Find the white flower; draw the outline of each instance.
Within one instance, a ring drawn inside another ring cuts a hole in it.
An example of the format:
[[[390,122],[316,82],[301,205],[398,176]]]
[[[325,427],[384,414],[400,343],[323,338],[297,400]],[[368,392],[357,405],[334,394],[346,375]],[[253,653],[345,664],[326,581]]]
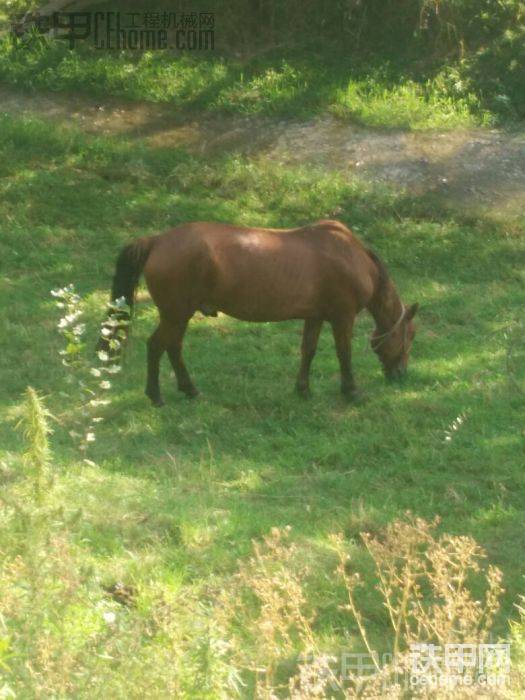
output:
[[[89,405],[93,407],[102,406],[110,404],[110,400],[97,399],[93,399],[89,401]]]
[[[101,388],[105,390],[110,389],[111,385],[111,384],[109,381],[105,380],[103,381],[101,381],[99,385]]]
[[[99,359],[104,362],[110,361],[109,360],[109,354],[105,351],[99,351],[98,354]]]
[[[76,336],[82,336],[85,331],[86,325],[84,324],[79,324],[73,328],[73,334]]]
[[[124,296],[122,296],[113,301],[113,305],[118,308],[121,309],[128,306],[128,305]]]
[[[73,323],[82,315],[82,311],[75,311],[74,313],[68,314],[64,317],[67,322],[69,323]]]
[[[106,611],[103,613],[103,617],[106,623],[110,624],[114,624],[116,620],[116,615],[114,612],[110,611]]]
[[[115,374],[121,371],[121,366],[116,364],[114,364],[107,367],[106,370],[108,373]]]
[[[101,330],[101,334],[103,337],[107,337],[111,335],[111,330],[108,328],[102,328]]]
[[[68,324],[67,317],[63,317],[65,318],[61,318],[57,326],[59,329],[66,328]]]
[[[88,432],[86,435],[85,440],[86,438],[86,442],[94,442],[96,439],[95,434],[92,432]]]
[[[99,377],[101,376],[101,372],[99,369],[95,368],[91,368],[90,371],[91,375],[96,376],[94,377]]]

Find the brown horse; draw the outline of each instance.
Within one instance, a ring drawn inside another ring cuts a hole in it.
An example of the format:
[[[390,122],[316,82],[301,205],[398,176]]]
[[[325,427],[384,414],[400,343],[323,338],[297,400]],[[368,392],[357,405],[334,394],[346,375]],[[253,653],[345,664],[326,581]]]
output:
[[[309,394],[309,372],[323,322],[331,323],[341,374],[341,389],[346,398],[353,399],[357,393],[352,373],[350,342],[355,317],[365,307],[375,319],[376,327],[371,339],[371,345],[383,364],[386,375],[391,378],[399,376],[405,372],[414,334],[412,320],[419,305],[404,307],[383,263],[340,222],[329,220],[294,229],[247,228],[216,223],[199,222],[183,224],[160,235],[138,239],[124,248],[118,257],[112,290],[112,300],[123,297],[131,308],[140,275],[144,274],[149,291],[159,311],[160,322],[147,343],[147,395],[157,407],[163,404],[159,384],[159,366],[162,355],[167,351],[181,391],[192,397],[198,393],[187,371],[182,356],[182,343],[188,322],[197,310],[214,317],[220,311],[235,318],[250,321],[279,321],[291,319],[304,319],[301,362],[296,387],[302,395]]]

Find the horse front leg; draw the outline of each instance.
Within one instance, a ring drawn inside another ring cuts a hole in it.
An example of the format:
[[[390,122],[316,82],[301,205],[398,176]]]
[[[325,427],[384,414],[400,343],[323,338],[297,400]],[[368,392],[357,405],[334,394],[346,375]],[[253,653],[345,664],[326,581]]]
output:
[[[176,376],[179,391],[185,393],[188,397],[192,398],[197,396],[199,392],[194,385],[185,366],[182,355],[182,350],[183,338],[188,324],[189,318],[170,322],[167,332],[167,342],[166,347],[170,361]]]
[[[296,388],[299,393],[306,397],[310,395],[309,382],[309,376],[311,364],[316,352],[319,337],[323,321],[318,319],[306,319],[304,325],[301,349],[301,362],[299,372],[296,383]]]
[[[341,380],[341,391],[347,400],[356,400],[358,397],[358,393],[353,376],[351,362],[351,347],[350,343],[351,339],[354,317],[349,318],[339,319],[331,321],[337,356],[340,364]]]

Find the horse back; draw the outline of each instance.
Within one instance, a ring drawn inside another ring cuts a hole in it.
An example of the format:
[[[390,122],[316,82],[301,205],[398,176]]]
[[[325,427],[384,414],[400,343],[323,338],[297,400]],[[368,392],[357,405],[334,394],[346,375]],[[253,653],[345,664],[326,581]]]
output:
[[[254,228],[204,222],[184,224],[157,237],[144,271],[149,290],[161,312],[184,308],[189,316],[195,309],[219,310],[232,316],[249,320],[279,320],[329,315],[346,306],[358,310],[365,304],[373,289],[373,264],[363,245],[340,221],[320,221],[315,224],[293,229]]]

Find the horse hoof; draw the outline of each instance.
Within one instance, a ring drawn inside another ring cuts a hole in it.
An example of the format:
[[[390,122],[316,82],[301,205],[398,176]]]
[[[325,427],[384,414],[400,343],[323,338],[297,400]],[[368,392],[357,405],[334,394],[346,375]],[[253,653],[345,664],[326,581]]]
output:
[[[164,400],[159,396],[152,396],[147,393],[146,394],[151,401],[152,405],[159,408],[164,406],[165,404]]]
[[[188,398],[192,399],[198,397],[200,392],[199,392],[197,388],[193,386],[189,387],[181,388],[179,390],[183,392]]]
[[[310,399],[312,395],[310,390],[309,387],[297,386],[296,387],[296,391],[298,395],[304,399]]]
[[[343,396],[348,403],[359,404],[363,402],[363,396],[359,390],[355,389],[350,390],[343,390],[342,392]]]

